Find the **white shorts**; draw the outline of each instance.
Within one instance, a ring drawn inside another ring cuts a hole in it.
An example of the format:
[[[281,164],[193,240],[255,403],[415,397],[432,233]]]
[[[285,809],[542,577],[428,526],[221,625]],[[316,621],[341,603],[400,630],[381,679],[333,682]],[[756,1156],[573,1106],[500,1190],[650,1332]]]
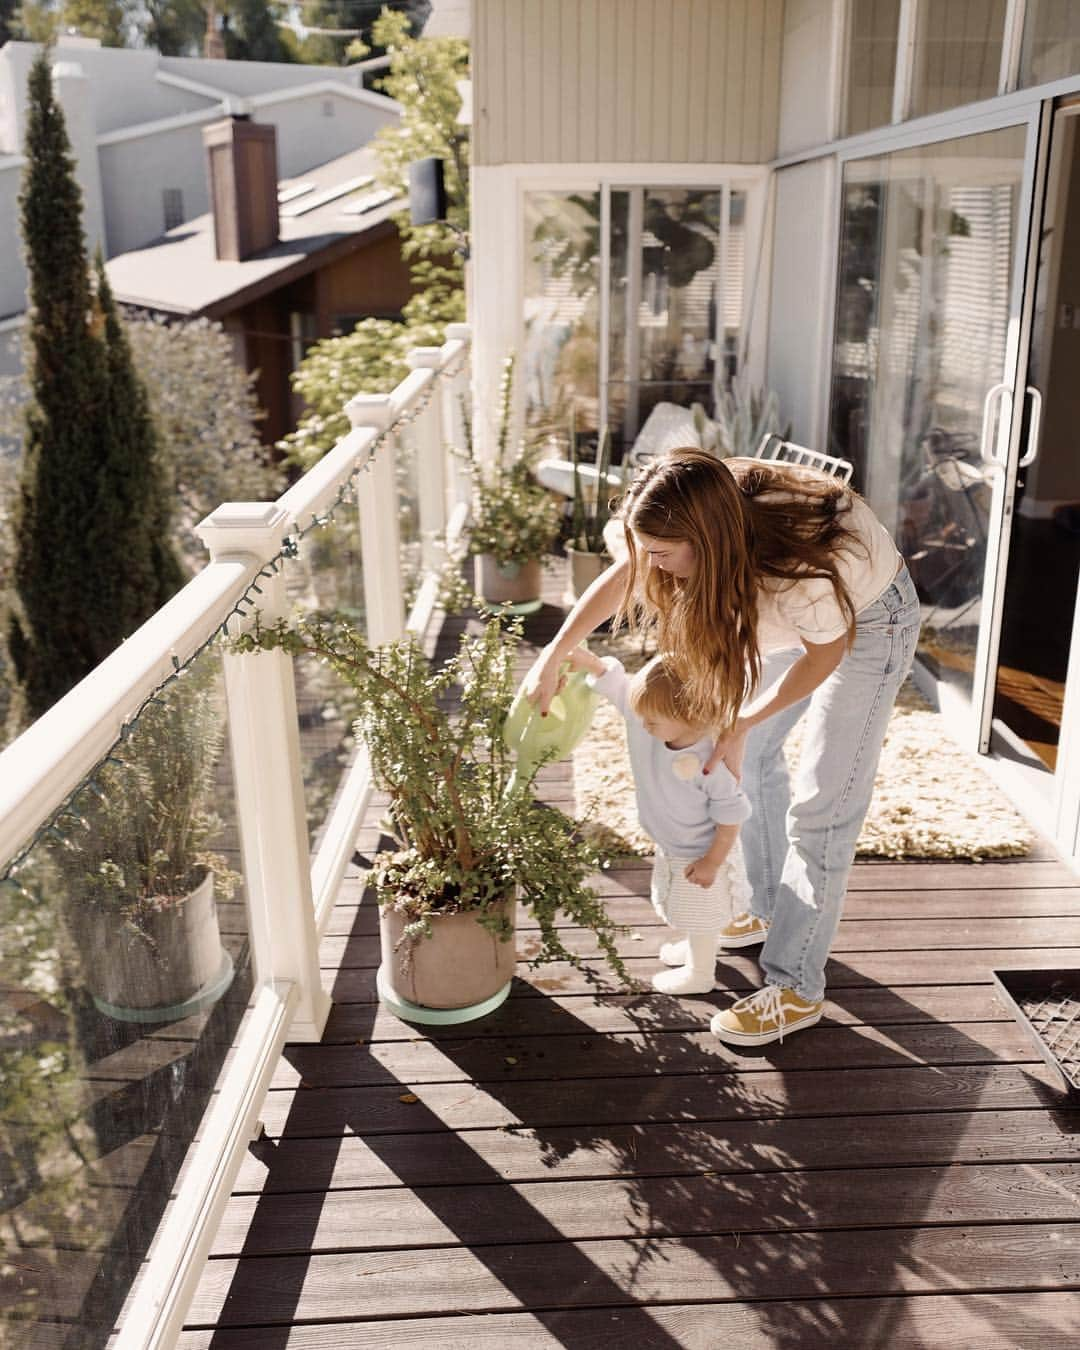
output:
[[[726,926],[733,915],[749,908],[752,891],[747,877],[740,843],[737,839],[718,870],[714,884],[706,889],[688,880],[683,873],[692,859],[669,857],[658,849],[655,855],[651,888],[651,900],[659,916],[672,928],[690,934],[717,932]]]

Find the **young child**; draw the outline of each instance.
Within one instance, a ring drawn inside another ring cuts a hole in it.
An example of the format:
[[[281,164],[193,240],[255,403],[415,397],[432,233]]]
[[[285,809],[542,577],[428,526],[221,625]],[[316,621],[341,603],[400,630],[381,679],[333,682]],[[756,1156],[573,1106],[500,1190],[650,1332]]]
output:
[[[653,906],[671,928],[687,934],[684,940],[665,943],[659,952],[662,963],[676,968],[654,976],[653,987],[668,994],[701,994],[713,990],[718,937],[732,913],[748,908],[750,892],[738,839],[740,823],[750,815],[750,803],[725,765],[719,764],[706,776],[702,771],[713,751],[713,740],[704,727],[688,722],[680,704],[680,685],[661,656],[655,657],[631,678],[616,658],[601,659],[581,646],[568,655],[573,667],[588,671],[588,682],[615,705],[625,718],[640,824],[657,844],[651,891]]]

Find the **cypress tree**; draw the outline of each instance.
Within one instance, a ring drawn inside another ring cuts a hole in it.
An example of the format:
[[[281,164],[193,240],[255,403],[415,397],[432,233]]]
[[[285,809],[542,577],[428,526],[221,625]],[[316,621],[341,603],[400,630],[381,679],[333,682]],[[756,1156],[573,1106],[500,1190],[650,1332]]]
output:
[[[90,286],[81,219],[81,200],[62,112],[53,94],[50,66],[43,51],[33,65],[28,83],[27,160],[20,200],[23,239],[30,279],[29,352],[29,399],[16,514],[15,603],[9,624],[9,646],[30,715],[39,716],[104,658],[166,599],[179,582],[179,570],[165,543],[162,518],[166,511],[152,426],[107,286],[96,302]]]

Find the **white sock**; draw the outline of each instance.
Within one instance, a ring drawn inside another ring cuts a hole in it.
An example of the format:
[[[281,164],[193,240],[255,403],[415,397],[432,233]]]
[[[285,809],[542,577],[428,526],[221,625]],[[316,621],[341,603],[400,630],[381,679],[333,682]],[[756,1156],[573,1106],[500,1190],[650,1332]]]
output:
[[[687,959],[684,964],[677,968],[657,973],[651,981],[657,991],[675,995],[705,993],[715,988],[715,964],[718,934],[692,935],[686,939],[684,944],[665,944],[671,946],[682,945]]]
[[[659,954],[659,959],[663,964],[671,967],[685,965],[688,960],[688,944],[686,939],[676,939],[660,945]]]

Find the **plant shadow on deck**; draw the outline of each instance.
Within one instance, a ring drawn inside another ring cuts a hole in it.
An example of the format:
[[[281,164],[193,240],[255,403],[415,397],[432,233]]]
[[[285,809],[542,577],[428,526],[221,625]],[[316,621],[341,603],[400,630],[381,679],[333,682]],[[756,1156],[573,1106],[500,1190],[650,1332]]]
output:
[[[1075,1178],[1042,1173],[1069,1156],[1080,1119],[1008,1033],[992,1034],[1007,1018],[973,997],[953,1022],[934,1010],[951,1007],[945,979],[919,973],[920,951],[893,953],[911,969],[898,990],[839,958],[830,961],[827,1017],[816,1029],[751,1054],[735,1054],[707,1032],[712,1010],[761,982],[755,952],[721,957],[716,994],[694,1000],[622,991],[606,978],[591,984],[568,965],[547,967],[516,981],[510,1000],[484,1020],[454,1028],[416,1028],[393,1022],[374,1002],[374,968],[379,961],[375,903],[366,896],[338,953],[334,1007],[321,1046],[289,1046],[284,1057],[301,1082],[274,1134],[251,1149],[266,1170],[249,1212],[227,1289],[216,1286],[216,1346],[286,1350],[294,1324],[326,1325],[327,1342],[377,1344],[472,1346],[478,1320],[511,1343],[523,1326],[484,1314],[530,1314],[524,1340],[582,1350],[663,1350],[717,1343],[806,1350],[819,1345],[924,1345],[925,1329],[908,1294],[982,1293],[962,1327],[982,1343],[1015,1345],[1017,1312],[1008,1291],[1080,1285],[1075,1250],[1047,1276],[1046,1245],[1079,1212]],[[647,913],[648,869],[638,859],[600,889]],[[633,970],[647,980],[655,968],[655,919],[620,945]],[[547,605],[526,622],[521,668],[564,616]],[[1060,1336],[1062,1323],[1023,1312],[1029,1344]],[[468,620],[443,625],[434,659],[446,657]],[[578,934],[586,971],[598,972],[592,935]],[[527,958],[533,935],[522,926],[518,953]],[[569,785],[551,775],[555,798]]]
[[[940,1289],[942,1268],[1008,1261],[1010,1236],[982,1212],[947,1218],[934,1198],[962,1144],[985,1079],[965,1066],[992,1064],[994,1055],[954,1027],[947,1067],[907,1105],[899,1081],[892,1097],[845,1099],[843,1078],[856,1080],[861,1068],[913,1068],[907,1033],[929,1019],[894,990],[873,987],[886,1037],[868,1041],[864,1028],[831,1023],[751,1056],[734,1055],[707,1034],[707,1016],[725,997],[679,1001],[658,995],[597,994],[638,1030],[606,1035],[556,1001],[560,986],[581,992],[581,980],[541,972],[481,1025],[420,1032],[446,1062],[440,1078],[495,1105],[488,1115],[520,1121],[502,1130],[531,1144],[555,1188],[532,1168],[516,1184],[424,1103],[422,1085],[368,1061],[361,1073],[344,1081],[321,1047],[291,1046],[285,1056],[304,1080],[281,1137],[310,1135],[310,1106],[318,1093],[318,1134],[334,1139],[356,1134],[397,1183],[412,1190],[423,1208],[427,1234],[365,1227],[366,1192],[355,1192],[356,1248],[400,1251],[400,1296],[394,1309],[366,1311],[358,1288],[354,1318],[528,1310],[559,1344],[578,1350],[632,1344],[663,1350],[685,1344],[642,1305],[753,1300],[754,1327],[764,1343],[800,1350],[856,1333],[860,1344],[891,1344],[903,1330],[904,1303],[850,1299],[839,1314],[837,1297]],[[239,1263],[218,1325],[260,1325],[259,1346],[285,1348],[302,1294],[327,1190],[333,1185],[336,1150],[313,1156],[301,1182],[309,1203],[292,1206],[287,1236],[274,1197],[277,1147],[268,1140],[257,1151],[269,1170],[242,1252],[264,1259]],[[435,1303],[408,1248],[464,1246],[509,1295],[498,1303],[456,1309]],[[906,1141],[890,1136],[888,1114],[909,1109],[934,1114],[933,1166],[922,1166]],[[363,1094],[378,1087],[422,1098],[397,1113],[394,1132],[364,1111]],[[375,1029],[376,1005],[339,1005],[352,1040],[367,1042]],[[747,987],[755,963],[739,956],[721,964],[718,978],[732,989]],[[831,963],[832,1004],[845,1008],[847,966]],[[360,933],[345,960],[358,963],[377,941]],[[1035,1093],[1047,1109],[1062,1106],[1061,1098],[1035,1079]],[[1058,1129],[1077,1130],[1080,1116],[1054,1111]],[[976,1260],[964,1223],[982,1224]],[[341,1091],[347,1081],[363,1084],[361,1093]],[[280,1189],[302,1189],[282,1175]],[[265,1260],[285,1247],[291,1258]]]

